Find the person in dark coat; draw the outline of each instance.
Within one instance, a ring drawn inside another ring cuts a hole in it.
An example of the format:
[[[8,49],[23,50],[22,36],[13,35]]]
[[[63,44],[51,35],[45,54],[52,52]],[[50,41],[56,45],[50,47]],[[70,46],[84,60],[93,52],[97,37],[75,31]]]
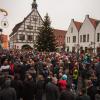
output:
[[[80,99],[81,100],[91,100],[90,96],[86,93],[86,89],[83,88],[82,91],[82,95]]]
[[[100,88],[100,58],[98,58],[98,62],[99,61],[95,66],[96,66],[96,72],[98,85]]]
[[[19,74],[15,74],[14,78],[15,79],[11,81],[11,86],[16,90],[17,100],[21,100],[20,99],[22,96],[23,83],[22,82],[20,79],[20,75]]]
[[[34,98],[35,90],[36,86],[34,80],[32,79],[32,75],[28,73],[26,76],[26,78],[24,82],[23,83],[23,100],[33,100]]]
[[[42,100],[43,95],[45,87],[45,82],[43,76],[44,75],[39,75],[38,78],[38,80],[36,84],[36,100]]]
[[[61,100],[75,100],[75,96],[73,94],[70,90],[70,85],[68,85],[66,90],[61,92],[60,99]]]
[[[93,86],[93,84],[91,80],[88,82],[87,94],[91,97],[90,98],[91,100],[95,100],[95,96],[97,92],[97,90],[95,86]]]
[[[15,89],[10,87],[11,81],[12,80],[6,80],[4,86],[4,87],[0,92],[0,100],[17,100],[16,96],[16,92]]]
[[[97,94],[95,96],[95,100],[100,100],[100,88],[97,89]]]
[[[52,81],[50,82],[46,85],[46,100],[58,100],[59,98],[59,89],[57,85],[56,87],[57,81],[57,79],[56,78],[52,78]]]

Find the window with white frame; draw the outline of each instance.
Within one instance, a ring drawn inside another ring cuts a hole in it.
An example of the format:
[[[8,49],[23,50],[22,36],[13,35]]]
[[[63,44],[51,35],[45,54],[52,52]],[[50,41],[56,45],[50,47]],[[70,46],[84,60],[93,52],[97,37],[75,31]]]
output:
[[[100,40],[100,33],[97,33],[97,42],[99,42]]]
[[[25,35],[23,34],[19,34],[19,40],[23,40],[21,41],[25,40]]]
[[[69,44],[70,42],[70,36],[69,38]]]
[[[86,35],[83,35],[83,42],[86,42]]]
[[[73,43],[77,42],[76,41],[76,36],[73,36]]]
[[[89,34],[87,34],[87,42],[89,42]]]
[[[27,35],[27,39],[28,41],[32,41],[32,35]]]
[[[80,42],[82,42],[82,35],[80,35]]]

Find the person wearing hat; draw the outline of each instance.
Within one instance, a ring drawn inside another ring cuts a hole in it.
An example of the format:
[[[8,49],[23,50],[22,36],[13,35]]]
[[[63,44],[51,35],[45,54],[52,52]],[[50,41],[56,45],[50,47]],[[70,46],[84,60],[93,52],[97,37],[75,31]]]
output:
[[[59,79],[58,84],[60,91],[62,91],[66,90],[67,84],[67,75],[65,73],[60,80]]]

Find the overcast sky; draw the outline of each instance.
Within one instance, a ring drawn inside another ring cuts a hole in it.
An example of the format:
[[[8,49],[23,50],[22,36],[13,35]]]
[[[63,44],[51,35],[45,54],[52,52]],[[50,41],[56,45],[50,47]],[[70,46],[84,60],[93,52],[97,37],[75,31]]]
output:
[[[79,21],[83,21],[86,14],[89,14],[91,18],[92,17],[98,19],[100,19],[100,0],[37,0],[38,8],[38,10],[40,14],[42,17],[42,18],[44,17],[46,13],[48,13],[51,19],[52,23],[52,27],[54,28],[67,30],[68,27],[72,18],[74,18],[74,19]],[[4,29],[4,33],[6,34],[10,34],[12,30],[13,27],[18,23],[24,19],[24,17],[26,17],[31,11],[31,5],[33,1],[34,0],[0,0],[0,8],[3,8],[7,10],[8,12],[8,17],[7,17],[9,24],[8,28]],[[0,13],[0,24],[1,22],[1,21],[3,17],[2,13]],[[1,24],[0,26],[1,28]]]

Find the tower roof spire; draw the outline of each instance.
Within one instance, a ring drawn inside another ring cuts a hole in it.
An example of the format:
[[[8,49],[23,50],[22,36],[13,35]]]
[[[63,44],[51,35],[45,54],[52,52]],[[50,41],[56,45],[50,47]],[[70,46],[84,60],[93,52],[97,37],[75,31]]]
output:
[[[32,7],[32,9],[37,9],[37,5],[36,0],[33,0]]]

